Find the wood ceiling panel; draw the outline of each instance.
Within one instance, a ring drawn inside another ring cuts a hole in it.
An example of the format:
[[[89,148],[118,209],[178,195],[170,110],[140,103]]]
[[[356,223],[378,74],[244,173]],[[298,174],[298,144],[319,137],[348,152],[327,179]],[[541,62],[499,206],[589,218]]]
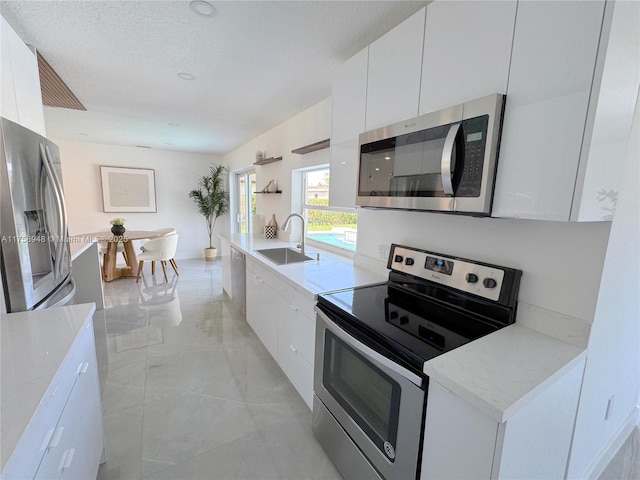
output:
[[[43,106],[49,106],[86,111],[87,110],[43,57],[37,53],[43,104]]]

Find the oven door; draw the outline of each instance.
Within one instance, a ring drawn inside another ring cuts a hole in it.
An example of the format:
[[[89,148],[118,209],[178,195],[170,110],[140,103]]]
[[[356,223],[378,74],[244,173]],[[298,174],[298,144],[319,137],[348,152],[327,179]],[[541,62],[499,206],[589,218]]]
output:
[[[422,440],[422,428],[426,395],[424,387],[425,379],[411,372],[353,337],[334,322],[323,312],[317,309],[314,389],[316,397],[314,405],[314,431],[341,473],[348,479],[355,462],[344,455],[332,455],[332,445],[352,441],[379,475],[386,480],[397,479],[416,479]],[[340,438],[326,438],[329,429],[317,424],[322,421],[325,409],[332,415],[324,415],[328,422],[337,422],[340,428],[333,428],[333,435]],[[324,438],[320,438],[319,431],[324,432]]]

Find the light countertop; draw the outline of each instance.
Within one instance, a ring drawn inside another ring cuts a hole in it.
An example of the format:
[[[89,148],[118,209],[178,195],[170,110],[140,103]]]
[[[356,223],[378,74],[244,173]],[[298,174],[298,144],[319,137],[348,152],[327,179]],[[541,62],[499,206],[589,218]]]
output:
[[[286,247],[295,247],[295,242],[286,242],[276,239],[266,239],[258,235],[254,236],[243,234],[230,234],[230,236],[221,236],[247,255],[281,275],[290,284],[295,287],[300,287],[310,294],[315,295],[325,292],[386,281],[386,277],[355,266],[350,258],[341,256],[310,245],[306,245],[306,253],[313,257],[312,252],[320,252],[320,260],[282,265],[278,265],[267,258],[253,251],[259,249]]]
[[[78,334],[87,321],[91,321],[95,308],[95,304],[82,304],[77,305],[3,315],[0,324],[1,349],[0,354],[2,387],[0,397],[0,408],[1,470],[4,468],[49,386]]]
[[[499,422],[504,422],[522,408],[574,366],[586,357],[586,349],[530,329],[516,323],[439,356],[425,363],[424,371],[430,378]]]

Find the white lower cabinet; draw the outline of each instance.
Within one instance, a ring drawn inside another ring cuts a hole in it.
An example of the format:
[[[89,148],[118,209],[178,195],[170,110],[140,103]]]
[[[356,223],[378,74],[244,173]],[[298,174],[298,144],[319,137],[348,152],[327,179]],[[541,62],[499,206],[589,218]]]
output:
[[[429,384],[421,474],[421,480],[440,479],[521,479],[564,478],[568,459],[584,364],[584,360],[575,365],[539,393],[530,393],[535,397],[503,421],[498,421],[432,380]]]
[[[308,406],[312,409],[313,387],[313,366],[315,339],[315,318],[313,309],[315,302],[312,295],[307,295],[282,280],[273,272],[252,260],[247,259],[247,321],[270,353],[274,358]]]
[[[103,430],[100,393],[92,318],[90,317],[76,339],[42,399],[38,407],[2,473],[2,478],[9,480],[26,478],[47,479],[85,479],[96,478],[103,451]]]

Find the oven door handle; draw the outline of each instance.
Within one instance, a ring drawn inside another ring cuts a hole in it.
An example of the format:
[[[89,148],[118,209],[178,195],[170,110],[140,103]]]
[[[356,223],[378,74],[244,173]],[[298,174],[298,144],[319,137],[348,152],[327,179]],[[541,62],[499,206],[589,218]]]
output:
[[[400,375],[412,383],[421,388],[423,384],[423,379],[419,376],[415,374],[355,339],[336,324],[321,310],[315,307],[316,313],[324,322],[327,328],[336,336],[363,355],[368,358],[373,360]]]

